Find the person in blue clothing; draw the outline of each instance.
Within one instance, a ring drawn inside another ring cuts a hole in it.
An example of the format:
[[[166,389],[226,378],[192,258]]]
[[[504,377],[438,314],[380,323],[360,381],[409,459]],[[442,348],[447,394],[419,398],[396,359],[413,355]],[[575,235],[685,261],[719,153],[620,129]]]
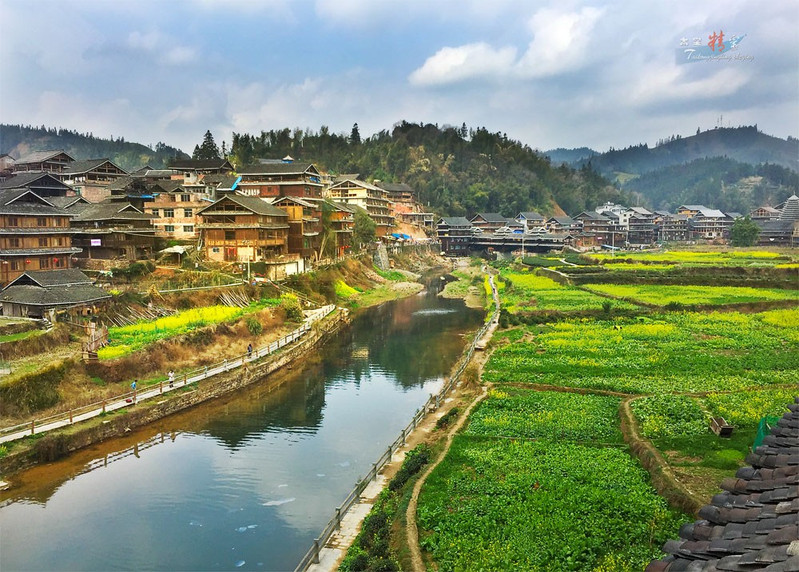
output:
[[[136,402],[137,382],[139,380],[135,380],[131,383],[131,388],[133,393],[133,397],[132,399],[134,404]]]

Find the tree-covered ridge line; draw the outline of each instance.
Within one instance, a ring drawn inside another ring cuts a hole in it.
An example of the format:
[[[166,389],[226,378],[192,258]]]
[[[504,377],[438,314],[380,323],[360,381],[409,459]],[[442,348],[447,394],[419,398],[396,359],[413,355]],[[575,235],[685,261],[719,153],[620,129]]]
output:
[[[289,155],[295,159],[311,161],[322,171],[334,174],[358,174],[361,179],[406,183],[416,190],[418,201],[433,211],[446,215],[459,216],[483,212],[498,212],[511,217],[519,212],[535,210],[547,214],[575,213],[608,201],[623,201],[622,193],[590,168],[574,169],[564,166],[555,168],[528,145],[508,138],[506,134],[489,132],[486,128],[468,129],[464,123],[460,128],[402,121],[390,131],[384,130],[362,139],[355,125],[350,135],[332,133],[323,125],[319,131],[287,129],[264,131],[257,135],[234,132],[229,158],[236,166],[249,164],[261,157],[280,158]]]
[[[84,133],[63,128],[49,128],[45,126],[16,125],[0,124],[0,154],[8,154],[17,159],[38,151],[63,150],[77,160],[107,158],[126,171],[132,171],[146,165],[155,168],[164,168],[175,159],[186,159],[190,157],[183,152],[160,141],[154,147],[127,141],[122,137],[109,139],[94,136],[91,132]]]
[[[623,149],[611,149],[606,152],[587,157],[573,164],[579,166],[590,164],[593,169],[607,176],[611,176],[615,173],[641,174],[674,165],[685,164],[697,159],[715,157],[724,157],[752,165],[763,163],[773,163],[799,172],[799,139],[791,137],[785,140],[765,134],[755,126],[719,128],[703,131],[698,130],[695,135],[687,137],[676,135],[660,140],[653,148],[644,143],[629,146]]]
[[[763,163],[756,165],[745,164],[727,157],[699,158],[687,164],[674,165],[655,170],[630,179],[622,184],[622,188],[639,197],[653,208],[671,211],[682,204],[703,204],[728,212],[749,213],[752,209],[765,205],[774,206],[781,203],[791,195],[799,192],[799,174],[785,167],[772,163]]]

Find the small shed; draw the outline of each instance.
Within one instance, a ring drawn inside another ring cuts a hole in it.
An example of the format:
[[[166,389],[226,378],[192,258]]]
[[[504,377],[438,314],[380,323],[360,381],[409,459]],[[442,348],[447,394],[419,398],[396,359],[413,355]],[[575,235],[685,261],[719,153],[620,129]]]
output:
[[[27,271],[14,280],[0,292],[0,305],[3,315],[16,317],[39,318],[50,317],[58,313],[69,310],[85,315],[93,315],[100,306],[112,297],[109,293],[93,284],[90,278],[77,268],[46,271]]]
[[[731,436],[734,428],[731,424],[730,426],[723,417],[714,417],[711,421],[711,429],[717,436],[727,438]]]

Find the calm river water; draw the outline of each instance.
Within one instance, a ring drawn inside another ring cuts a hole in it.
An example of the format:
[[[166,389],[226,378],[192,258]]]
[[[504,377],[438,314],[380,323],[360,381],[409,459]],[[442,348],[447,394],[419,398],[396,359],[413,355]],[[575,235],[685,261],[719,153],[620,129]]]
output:
[[[474,331],[481,324],[483,312],[466,309],[462,302],[436,297],[440,282],[435,276],[426,293],[366,310],[309,362],[221,400],[169,418],[130,435],[84,450],[61,462],[35,468],[21,475],[21,485],[2,494],[0,505],[0,567],[4,572],[27,570],[292,570],[352,487],[403,428],[430,393],[436,392],[465,345],[464,333]]]

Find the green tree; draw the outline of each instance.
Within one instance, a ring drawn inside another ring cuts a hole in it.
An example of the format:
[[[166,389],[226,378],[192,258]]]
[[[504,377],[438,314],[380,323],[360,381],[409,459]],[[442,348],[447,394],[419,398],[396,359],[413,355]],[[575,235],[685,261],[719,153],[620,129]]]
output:
[[[376,224],[366,211],[357,207],[354,217],[353,242],[357,249],[376,240]]]
[[[221,159],[220,151],[214,140],[213,136],[209,130],[207,130],[203,138],[203,143],[199,146],[195,146],[192,158],[198,160]]]
[[[758,225],[751,220],[748,215],[735,221],[731,228],[730,233],[731,244],[734,246],[752,246],[756,244],[760,231]]]
[[[349,140],[350,144],[355,145],[359,145],[361,142],[361,137],[359,132],[359,128],[357,123],[355,123],[352,128]]]

